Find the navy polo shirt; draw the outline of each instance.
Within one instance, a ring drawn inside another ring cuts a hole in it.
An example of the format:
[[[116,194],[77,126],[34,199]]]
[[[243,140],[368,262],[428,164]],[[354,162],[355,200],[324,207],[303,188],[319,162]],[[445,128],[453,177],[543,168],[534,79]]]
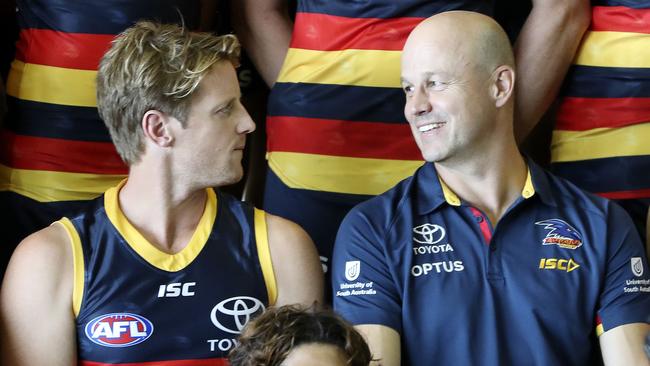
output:
[[[484,213],[458,198],[438,177],[433,163],[424,164],[415,174],[387,192],[357,206],[347,215],[338,233],[333,259],[334,309],[354,324],[380,324],[395,329],[401,336],[403,365],[529,365],[585,365],[592,361],[598,334],[623,324],[647,321],[650,314],[650,272],[640,239],[626,213],[614,203],[587,193],[529,162],[529,175],[521,194],[494,228]]]

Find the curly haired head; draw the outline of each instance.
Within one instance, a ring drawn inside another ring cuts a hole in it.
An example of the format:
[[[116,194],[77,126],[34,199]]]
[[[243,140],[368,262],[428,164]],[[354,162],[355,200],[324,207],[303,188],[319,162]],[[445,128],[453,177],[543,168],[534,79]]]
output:
[[[140,21],[117,36],[100,62],[97,77],[97,101],[99,113],[107,126],[118,152],[123,160],[130,165],[137,163],[144,148],[142,131],[140,127],[141,119],[148,110],[158,110],[176,118],[184,124],[189,112],[191,97],[212,65],[223,60],[237,65],[241,46],[234,35],[216,36],[210,33],[196,33],[174,24],[160,24],[147,21]]]
[[[345,354],[348,366],[368,366],[372,358],[368,347],[362,336],[349,324],[339,316],[331,311],[309,309],[293,305],[276,308],[271,308],[247,325],[239,339],[239,345],[229,353],[230,366],[276,366],[281,364],[295,347],[312,343],[319,343],[337,346]]]

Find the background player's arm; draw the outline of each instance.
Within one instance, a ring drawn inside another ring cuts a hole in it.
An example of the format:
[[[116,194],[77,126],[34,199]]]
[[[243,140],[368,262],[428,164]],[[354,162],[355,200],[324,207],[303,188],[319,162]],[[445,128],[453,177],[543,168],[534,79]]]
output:
[[[73,275],[72,252],[66,232],[60,225],[55,224],[27,237],[15,250],[5,275],[0,296],[0,355],[3,365],[22,366],[34,365],[67,366],[76,365],[76,334],[72,303],[72,291]]]
[[[288,12],[287,0],[238,0],[232,2],[232,24],[239,38],[258,71],[269,87],[275,83],[288,49],[290,42],[293,25]]]
[[[310,306],[315,302],[322,305],[323,299],[323,285],[324,277],[318,254],[314,244],[306,232],[298,225],[288,220],[266,213],[270,251],[278,292],[277,300],[274,305],[279,306],[298,303]]]
[[[400,366],[401,352],[400,337],[397,331],[389,327],[382,325],[370,324],[356,325],[355,327],[365,338],[369,346],[373,359],[370,366]]]
[[[515,132],[518,142],[522,142],[527,135],[539,121],[554,100],[581,40],[582,36],[589,25],[591,14],[588,0],[532,0],[533,7],[517,38],[515,46],[515,52],[517,68],[517,81],[515,127]]]
[[[599,338],[603,359],[606,366],[622,366],[627,365],[650,366],[650,362],[645,354],[643,347],[646,335],[650,332],[650,325],[643,323],[633,323],[616,327],[602,334]]]

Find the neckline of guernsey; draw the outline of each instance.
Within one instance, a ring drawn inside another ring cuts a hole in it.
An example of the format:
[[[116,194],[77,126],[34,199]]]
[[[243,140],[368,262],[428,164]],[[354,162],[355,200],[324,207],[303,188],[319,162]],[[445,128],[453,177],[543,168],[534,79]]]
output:
[[[217,198],[214,190],[206,188],[207,199],[202,216],[188,244],[180,252],[173,254],[165,253],[149,242],[129,221],[120,209],[118,195],[120,190],[126,182],[125,178],[116,186],[106,191],[104,197],[104,204],[106,213],[110,221],[123,238],[126,244],[147,262],[158,269],[170,272],[176,272],[188,266],[199,254],[207,242],[217,215]]]

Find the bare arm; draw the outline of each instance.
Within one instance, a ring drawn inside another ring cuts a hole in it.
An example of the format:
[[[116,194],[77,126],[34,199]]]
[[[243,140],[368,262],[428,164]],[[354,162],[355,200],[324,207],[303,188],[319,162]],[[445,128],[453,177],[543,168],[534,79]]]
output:
[[[650,332],[650,324],[640,323],[634,323],[616,327],[602,334],[599,338],[603,359],[606,366],[623,366],[625,365],[650,366],[650,362],[645,354],[643,347],[646,335]]]
[[[290,43],[292,28],[292,23],[288,13],[287,0],[238,0],[232,2],[232,24],[245,49],[258,71],[269,87],[274,84],[280,71]]]
[[[400,336],[395,330],[386,326],[373,324],[357,325],[355,327],[366,339],[370,349],[373,359],[370,366],[400,366],[401,353]]]
[[[313,305],[315,301],[320,305],[323,300],[323,281],[324,277],[318,254],[312,241],[306,232],[297,224],[277,216],[266,214],[268,231],[271,260],[273,264],[278,293],[275,305],[279,306],[298,303],[308,306]]]
[[[554,100],[581,40],[582,36],[589,25],[591,14],[588,0],[533,0],[533,7],[517,39],[515,46],[515,52],[518,78],[516,100],[515,134],[520,144],[539,121]]]
[[[63,366],[77,365],[75,324],[72,305],[72,290],[73,272],[72,255],[68,238],[63,228],[57,224],[29,236],[15,250],[5,275],[0,296],[0,339],[2,364],[16,366],[40,365]]]

